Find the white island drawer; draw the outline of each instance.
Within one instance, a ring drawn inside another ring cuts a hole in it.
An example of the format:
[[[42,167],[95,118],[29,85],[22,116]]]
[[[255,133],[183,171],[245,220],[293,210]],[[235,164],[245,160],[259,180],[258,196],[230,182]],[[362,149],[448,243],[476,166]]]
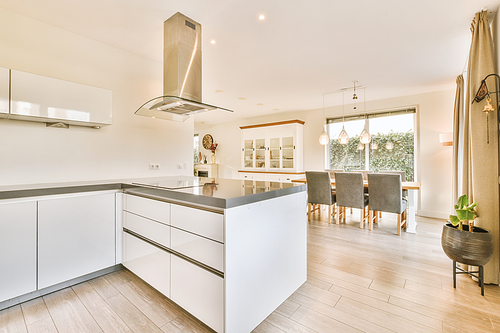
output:
[[[206,324],[217,332],[223,332],[224,328],[224,280],[220,277],[178,257],[171,255],[171,299],[176,303]]]
[[[224,218],[223,214],[216,213],[203,210],[171,204],[171,225],[188,231],[223,243],[224,241]]]
[[[124,197],[123,210],[166,224],[170,224],[170,204],[160,201],[127,194]]]
[[[166,247],[170,247],[170,226],[130,213],[124,211],[124,227],[138,234],[156,242]]]
[[[171,254],[148,243],[134,236],[123,232],[123,265],[135,274],[159,291],[166,296],[170,298],[170,278]]]
[[[204,264],[223,272],[224,270],[223,257],[224,249],[224,245],[209,239],[202,237],[174,228],[171,229],[172,249]]]

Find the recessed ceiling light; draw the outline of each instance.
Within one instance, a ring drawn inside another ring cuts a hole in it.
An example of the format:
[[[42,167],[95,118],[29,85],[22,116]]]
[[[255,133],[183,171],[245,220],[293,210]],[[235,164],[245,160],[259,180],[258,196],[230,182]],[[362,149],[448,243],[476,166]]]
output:
[[[266,17],[262,14],[260,15],[259,16],[259,20],[264,20],[265,18]]]
[[[216,93],[223,93],[223,91],[221,90],[215,90]]]
[[[209,43],[214,44],[217,42],[215,40],[210,40],[212,41]]]
[[[240,97],[237,99],[241,100],[245,100],[247,98],[243,97]]]
[[[256,104],[259,106],[263,106],[265,104],[261,103]]]

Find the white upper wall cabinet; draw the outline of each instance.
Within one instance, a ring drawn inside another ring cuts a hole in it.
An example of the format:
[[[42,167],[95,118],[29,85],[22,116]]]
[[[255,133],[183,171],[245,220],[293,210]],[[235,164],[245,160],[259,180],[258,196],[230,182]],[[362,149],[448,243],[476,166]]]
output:
[[[105,89],[24,72],[11,69],[11,102],[10,119],[46,122],[61,122],[66,124],[83,126],[98,127],[112,124],[112,91]]]
[[[9,110],[9,69],[0,67],[0,118],[5,118],[8,116]]]

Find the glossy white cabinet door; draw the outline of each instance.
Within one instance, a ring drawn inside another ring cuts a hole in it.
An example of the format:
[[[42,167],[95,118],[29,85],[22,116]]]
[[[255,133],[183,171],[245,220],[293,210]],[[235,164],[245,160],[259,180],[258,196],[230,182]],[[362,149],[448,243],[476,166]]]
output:
[[[170,298],[170,262],[171,254],[127,233],[123,233],[123,265],[135,274],[159,291],[166,296]]]
[[[141,197],[132,195],[125,194],[124,196],[123,209],[128,212],[169,225],[170,223],[170,204],[165,202],[160,201]]]
[[[26,202],[0,202],[0,302],[31,292],[36,291],[36,218],[37,206],[36,201]]]
[[[115,193],[91,193],[83,195],[41,199],[38,204],[38,289],[43,288],[115,265]]]
[[[8,116],[9,110],[9,69],[0,67],[0,118],[5,118]]]
[[[224,215],[212,212],[171,204],[171,225],[184,230],[209,238],[224,243]]]
[[[224,265],[223,261],[224,255],[224,245],[221,243],[175,228],[171,228],[171,239],[172,249],[204,264],[205,264],[222,272],[224,271]]]
[[[223,298],[224,292],[223,288],[224,284],[223,279],[195,265],[173,255],[171,256],[171,299],[187,311],[199,319],[217,332],[223,332],[224,322],[224,318],[223,307],[224,303]]]
[[[112,124],[112,91],[110,90],[72,82],[15,70],[11,70],[11,118],[24,120],[61,122],[84,126],[100,126]]]
[[[127,212],[123,212],[123,225],[128,229],[160,244],[166,247],[170,247],[170,231],[171,227],[156,221],[152,220],[133,214]]]

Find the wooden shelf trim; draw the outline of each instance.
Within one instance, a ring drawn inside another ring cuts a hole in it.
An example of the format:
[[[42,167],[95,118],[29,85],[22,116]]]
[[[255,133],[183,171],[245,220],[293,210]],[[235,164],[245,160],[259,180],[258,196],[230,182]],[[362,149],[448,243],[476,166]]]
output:
[[[297,123],[303,125],[305,122],[301,120],[295,119],[296,120],[292,120],[277,122],[269,123],[252,125],[242,126],[240,126],[240,129],[248,129],[253,128],[264,127],[289,124]]]

